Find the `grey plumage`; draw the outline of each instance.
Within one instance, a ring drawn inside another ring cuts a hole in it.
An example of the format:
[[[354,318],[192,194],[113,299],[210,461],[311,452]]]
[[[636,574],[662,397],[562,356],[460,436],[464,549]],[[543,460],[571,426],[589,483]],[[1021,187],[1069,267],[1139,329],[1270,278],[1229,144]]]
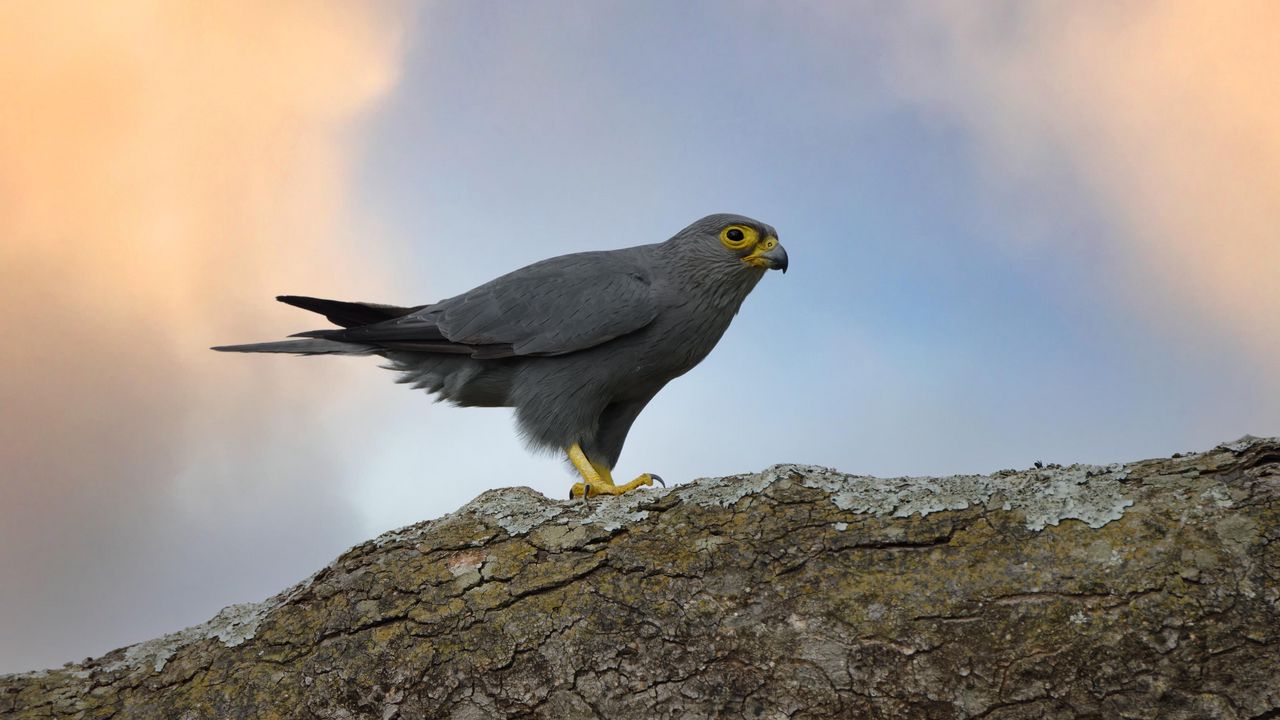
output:
[[[643,408],[666,383],[693,368],[715,346],[748,294],[769,267],[786,268],[787,258],[772,227],[743,216],[720,214],[699,219],[666,242],[622,249],[563,255],[529,265],[459,295],[429,305],[402,307],[285,296],[280,301],[323,314],[341,328],[299,332],[299,339],[213,348],[222,351],[370,355],[383,356],[404,382],[460,406],[513,406],[520,432],[534,448],[564,449],[578,442],[587,457],[611,469],[616,464],[629,429]],[[756,242],[735,251],[733,239],[745,233]]]

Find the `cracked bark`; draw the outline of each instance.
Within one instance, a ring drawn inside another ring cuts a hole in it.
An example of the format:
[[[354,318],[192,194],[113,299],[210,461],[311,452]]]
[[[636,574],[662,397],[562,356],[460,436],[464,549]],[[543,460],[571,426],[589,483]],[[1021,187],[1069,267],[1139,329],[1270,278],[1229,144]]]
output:
[[[398,531],[351,549],[311,579],[260,605],[233,608],[205,626],[56,670],[0,677],[0,715],[13,718],[610,718],[742,717],[765,718],[1280,718],[1280,441],[1248,439],[1199,454],[1100,468],[1048,468],[957,479],[858,480],[862,487],[818,469],[781,466],[770,474],[699,481],[665,492],[637,493],[584,506],[552,501],[523,488],[492,491],[451,516]],[[986,493],[977,501],[960,501],[952,486],[961,481]]]

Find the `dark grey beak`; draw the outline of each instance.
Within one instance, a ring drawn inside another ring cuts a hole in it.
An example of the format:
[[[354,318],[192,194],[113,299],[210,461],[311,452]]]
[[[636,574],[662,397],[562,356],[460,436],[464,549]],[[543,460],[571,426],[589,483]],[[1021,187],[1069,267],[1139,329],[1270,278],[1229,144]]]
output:
[[[783,246],[780,244],[767,252],[760,255],[759,258],[765,261],[769,268],[781,270],[785,274],[788,267],[788,256]]]

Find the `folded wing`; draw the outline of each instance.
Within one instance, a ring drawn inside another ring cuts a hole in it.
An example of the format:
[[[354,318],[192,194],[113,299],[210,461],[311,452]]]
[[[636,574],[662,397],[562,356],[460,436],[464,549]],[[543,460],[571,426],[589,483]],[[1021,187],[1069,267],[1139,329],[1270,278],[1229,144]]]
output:
[[[318,338],[400,350],[465,354],[481,359],[521,356],[555,356],[587,349],[641,329],[653,321],[658,311],[653,298],[650,275],[643,266],[619,258],[615,253],[583,253],[555,258],[523,268],[462,294],[391,319],[355,327],[300,333],[301,337]]]

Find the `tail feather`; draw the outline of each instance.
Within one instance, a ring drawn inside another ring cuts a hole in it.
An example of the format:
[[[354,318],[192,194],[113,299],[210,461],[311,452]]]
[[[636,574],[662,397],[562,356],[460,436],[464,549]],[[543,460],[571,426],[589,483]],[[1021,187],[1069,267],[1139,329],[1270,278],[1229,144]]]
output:
[[[426,306],[408,307],[333,300],[302,296],[281,295],[276,298],[280,302],[324,315],[327,319],[343,328],[351,328],[383,322],[415,311]],[[301,355],[335,354],[340,355],[371,355],[379,353],[383,348],[357,342],[346,342],[329,339],[327,334],[345,332],[337,329],[301,332],[291,337],[304,338],[279,341],[212,347],[215,351],[253,353],[287,353]]]
[[[300,355],[338,354],[343,355],[371,355],[376,353],[379,349],[371,346],[320,339],[303,339],[211,347],[212,350],[224,352],[259,353],[288,353]]]
[[[356,327],[381,322],[408,314],[426,306],[406,307],[371,303],[351,302],[301,296],[282,295],[275,298],[280,302],[323,315],[333,323],[342,327]]]

